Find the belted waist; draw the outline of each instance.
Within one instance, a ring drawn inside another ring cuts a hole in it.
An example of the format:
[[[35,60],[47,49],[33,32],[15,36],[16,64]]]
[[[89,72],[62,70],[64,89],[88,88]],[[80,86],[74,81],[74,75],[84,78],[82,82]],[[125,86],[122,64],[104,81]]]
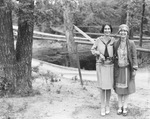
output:
[[[113,63],[113,59],[105,59],[107,60],[103,60],[102,63],[105,64],[112,64]]]
[[[108,57],[106,58],[104,59],[106,60],[113,60],[113,57]]]
[[[101,59],[97,60],[97,64],[99,61],[99,63],[106,64],[113,64],[113,57],[108,57],[104,60]]]

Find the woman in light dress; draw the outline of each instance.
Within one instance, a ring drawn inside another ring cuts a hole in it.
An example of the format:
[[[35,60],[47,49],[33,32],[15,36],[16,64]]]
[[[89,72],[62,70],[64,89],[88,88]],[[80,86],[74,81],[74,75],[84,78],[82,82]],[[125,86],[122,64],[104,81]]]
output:
[[[110,108],[109,103],[111,94],[111,90],[113,87],[113,70],[114,66],[113,61],[113,48],[114,38],[109,35],[112,33],[112,29],[111,25],[106,24],[102,26],[101,32],[104,33],[104,36],[98,37],[95,42],[91,49],[92,54],[96,56],[96,63],[97,79],[98,87],[100,91],[101,103],[101,115],[103,116],[110,113]]]

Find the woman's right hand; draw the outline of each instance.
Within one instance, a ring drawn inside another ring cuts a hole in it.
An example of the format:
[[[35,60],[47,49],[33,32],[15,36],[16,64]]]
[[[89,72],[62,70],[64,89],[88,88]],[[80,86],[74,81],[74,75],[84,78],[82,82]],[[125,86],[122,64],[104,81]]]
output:
[[[95,56],[99,56],[100,55],[99,51],[95,51],[94,54]]]
[[[103,54],[100,54],[100,58],[103,60],[105,60],[105,58]]]

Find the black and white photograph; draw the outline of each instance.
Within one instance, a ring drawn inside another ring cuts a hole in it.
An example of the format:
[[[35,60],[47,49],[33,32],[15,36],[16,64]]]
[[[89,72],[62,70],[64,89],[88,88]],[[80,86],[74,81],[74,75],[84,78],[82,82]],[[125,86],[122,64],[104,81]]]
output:
[[[0,119],[150,119],[150,11],[150,0],[0,0]]]

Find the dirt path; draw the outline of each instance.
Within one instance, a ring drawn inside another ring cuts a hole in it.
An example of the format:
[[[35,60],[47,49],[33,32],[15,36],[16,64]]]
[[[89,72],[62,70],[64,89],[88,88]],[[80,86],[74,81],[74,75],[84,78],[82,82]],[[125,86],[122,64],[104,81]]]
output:
[[[37,72],[33,72],[33,78],[34,76],[33,84],[33,88],[42,94],[29,97],[20,98],[13,97],[15,98],[0,98],[0,119],[150,119],[150,81],[148,71],[147,69],[141,70],[138,71],[136,77],[136,85],[137,89],[136,93],[131,95],[129,101],[129,115],[126,117],[116,115],[117,103],[117,98],[116,94],[112,91],[111,102],[110,107],[111,105],[111,113],[103,118],[100,114],[100,97],[98,89],[96,87],[96,81],[84,80],[84,88],[80,86],[80,81],[75,79],[59,77],[62,75],[57,76],[57,82],[50,82],[51,75],[47,75],[48,66],[50,71],[55,71],[55,69],[50,68],[47,63],[41,66],[40,67],[38,62],[34,63],[34,67],[38,65],[39,70]]]

